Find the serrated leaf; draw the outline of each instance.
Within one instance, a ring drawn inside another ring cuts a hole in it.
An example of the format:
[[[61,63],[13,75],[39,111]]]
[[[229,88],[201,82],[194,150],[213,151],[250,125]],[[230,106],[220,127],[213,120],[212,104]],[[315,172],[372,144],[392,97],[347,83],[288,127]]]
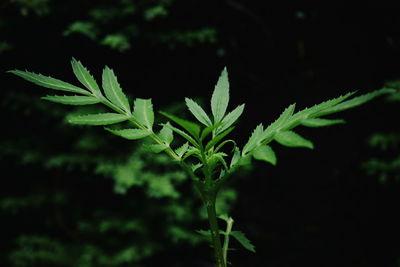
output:
[[[173,130],[168,126],[172,126],[169,123],[168,121],[165,125],[164,124],[158,135],[163,142],[167,145],[171,144],[171,143],[173,140]]]
[[[289,119],[293,114],[296,104],[294,103],[287,107],[278,118],[270,127],[272,128],[276,127],[275,128],[282,126],[285,122],[287,122]]]
[[[223,165],[225,169],[228,169],[227,164],[224,158],[225,157],[228,155],[222,152],[212,154],[208,159],[208,162],[211,169],[213,169],[219,161]]]
[[[26,80],[43,87],[51,89],[69,92],[82,94],[85,95],[89,95],[91,94],[87,91],[83,89],[73,85],[54,78],[40,74],[37,74],[32,72],[16,70],[11,70],[13,71],[8,71],[8,72],[16,75]]]
[[[266,145],[262,145],[253,150],[253,156],[256,160],[260,160],[268,162],[272,164],[272,165],[276,165],[277,161],[277,159],[275,153],[270,146]]]
[[[312,117],[316,117],[317,113],[323,110],[325,110],[342,102],[350,97],[356,93],[354,92],[350,92],[346,94],[330,100],[325,101],[319,104],[317,104],[309,108],[307,108],[301,111],[296,113],[294,116],[296,118],[301,118],[301,117],[305,118]]]
[[[182,159],[184,160],[190,156],[195,155],[199,157],[200,157],[201,153],[199,149],[195,147],[191,146],[190,145],[188,150],[185,154]]]
[[[232,236],[246,249],[254,253],[256,252],[255,249],[255,247],[245,235],[243,232],[239,231],[233,231],[229,234]]]
[[[108,125],[117,123],[122,122],[129,119],[129,117],[128,116],[115,113],[101,113],[99,114],[90,114],[86,115],[70,116],[68,117],[68,121],[73,124],[84,125]]]
[[[71,63],[73,71],[78,80],[88,89],[93,93],[95,94],[99,94],[100,92],[99,85],[98,87],[97,83],[93,77],[88,70],[84,67],[80,61],[78,61],[74,58],[73,57]]]
[[[341,119],[332,120],[330,119],[312,118],[308,118],[310,119],[305,119],[301,121],[301,125],[308,127],[321,127],[333,125],[338,124],[345,123],[345,121]]]
[[[292,131],[285,131],[281,132],[278,132],[274,137],[275,140],[282,145],[290,147],[304,147],[308,148],[313,149],[314,147],[312,142],[304,138],[298,134]]]
[[[231,168],[238,163],[241,157],[240,154],[240,149],[236,147],[234,151],[234,153],[231,160],[230,166]]]
[[[138,122],[144,126],[149,129],[152,129],[152,127],[154,123],[154,113],[151,101],[151,99],[145,99],[137,98],[134,102],[134,109],[133,116]]]
[[[107,66],[106,66],[103,71],[102,80],[102,84],[106,97],[114,104],[123,110],[129,113],[130,113],[130,107],[128,99],[124,93],[123,92],[118,82],[117,78],[112,69],[111,69]]]
[[[256,147],[258,143],[262,141],[263,133],[263,125],[261,124],[259,124],[255,129],[243,149],[242,154],[243,155],[247,154],[249,152]]]
[[[153,144],[149,145],[144,145],[145,148],[151,152],[155,153],[159,153],[165,150],[167,147],[166,145],[158,144]]]
[[[199,147],[199,145],[196,141],[196,140],[191,137],[190,135],[183,131],[171,125],[163,124],[170,128],[175,132],[181,136],[192,144],[196,147]]]
[[[220,134],[216,136],[208,142],[205,148],[205,151],[207,151],[212,147],[218,143],[220,141],[234,129],[234,127],[230,127],[230,128],[226,130]]]
[[[324,110],[320,111],[315,114],[315,116],[322,116],[342,111],[351,108],[358,106],[362,104],[371,100],[376,97],[384,94],[391,93],[395,92],[395,90],[386,88],[378,90],[377,90],[351,99],[336,105]]]
[[[192,164],[191,169],[192,167],[192,171],[194,172],[198,169],[204,165],[200,163],[196,163],[198,164]]]
[[[293,114],[296,104],[292,104],[286,108],[275,121],[268,126],[265,130],[260,138],[261,139],[266,139],[270,137],[274,134],[274,132],[280,129],[285,129],[286,127],[285,123],[287,123],[291,118]]]
[[[223,119],[221,123],[221,126],[217,128],[216,134],[218,134],[228,128],[234,123],[235,123],[240,116],[243,112],[245,105],[246,104],[242,104],[237,107],[232,111],[226,115]]]
[[[216,123],[220,122],[223,118],[225,114],[229,101],[229,86],[228,73],[226,67],[225,67],[222,72],[219,78],[212,95],[211,102],[211,108],[214,119],[214,123]]]
[[[189,146],[187,142],[185,143],[177,149],[175,151],[178,156],[181,157],[188,151]]]
[[[146,130],[138,129],[127,129],[117,130],[106,128],[108,131],[116,135],[124,138],[130,140],[136,140],[141,139],[150,135],[150,132]]]
[[[171,114],[169,114],[165,112],[160,112],[161,114],[174,122],[183,128],[194,137],[197,139],[199,138],[200,131],[200,127],[198,124],[182,119]]]
[[[42,99],[57,103],[69,105],[81,105],[96,104],[100,102],[97,98],[89,96],[59,96],[55,95],[57,96],[48,96],[42,97]]]
[[[187,98],[185,98],[185,101],[187,106],[189,110],[195,117],[198,121],[202,123],[206,126],[211,126],[212,124],[211,120],[201,106],[191,99]]]

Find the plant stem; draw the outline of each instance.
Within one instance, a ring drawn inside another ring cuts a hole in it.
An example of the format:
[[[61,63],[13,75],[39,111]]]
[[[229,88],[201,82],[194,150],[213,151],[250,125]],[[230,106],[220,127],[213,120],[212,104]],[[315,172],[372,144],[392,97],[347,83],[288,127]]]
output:
[[[214,249],[214,253],[216,262],[216,267],[226,267],[226,264],[224,260],[223,254],[220,237],[219,230],[216,213],[215,202],[216,198],[216,194],[215,190],[209,191],[207,190],[203,199],[206,206],[208,217],[210,227],[212,244]]]
[[[230,217],[229,217],[227,221],[226,220],[227,225],[225,233],[225,235],[223,247],[223,253],[224,261],[227,265],[227,255],[229,247],[229,237],[232,230],[232,228],[234,220]]]

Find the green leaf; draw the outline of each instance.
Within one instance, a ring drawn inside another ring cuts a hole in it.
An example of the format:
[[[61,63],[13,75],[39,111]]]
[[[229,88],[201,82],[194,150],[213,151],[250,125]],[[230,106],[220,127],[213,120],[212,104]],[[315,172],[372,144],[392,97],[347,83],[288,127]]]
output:
[[[241,157],[240,154],[240,150],[237,146],[234,151],[234,153],[231,160],[230,166],[231,168],[238,163]]]
[[[95,80],[88,70],[82,65],[80,61],[78,61],[74,58],[73,57],[71,63],[73,71],[78,80],[88,89],[93,93],[99,95],[100,95],[100,89]]]
[[[185,98],[185,101],[187,106],[189,110],[195,117],[198,121],[202,123],[206,126],[211,126],[212,124],[211,120],[210,119],[206,113],[202,108],[201,106],[191,99],[187,98]]]
[[[277,161],[277,159],[275,153],[270,146],[267,145],[263,145],[258,147],[253,151],[253,156],[256,160],[260,160],[268,162],[272,164],[272,165],[276,165]]]
[[[204,128],[202,132],[201,133],[200,140],[203,141],[215,128],[214,124],[213,126],[211,126]]]
[[[148,130],[136,129],[127,129],[117,130],[106,128],[108,131],[116,135],[124,138],[130,140],[136,140],[141,139],[150,135],[150,133]]]
[[[251,164],[251,160],[252,158],[251,154],[246,154],[248,155],[240,156],[239,160],[237,164],[240,166],[247,166]]]
[[[200,127],[198,124],[182,119],[171,114],[169,114],[165,112],[160,112],[161,114],[179,125],[192,135],[194,137],[197,139],[199,138],[200,131]]]
[[[246,249],[254,253],[256,252],[255,249],[255,247],[245,235],[243,232],[239,231],[233,231],[229,234],[232,236]]]
[[[213,153],[208,159],[209,168],[214,169],[217,163],[219,162],[223,165],[225,169],[228,169],[227,164],[224,158],[225,157],[228,155],[222,152],[217,152],[219,153]]]
[[[345,121],[341,119],[332,120],[330,119],[312,118],[308,118],[310,119],[305,119],[301,121],[301,125],[308,127],[321,127],[333,125],[338,124],[345,123]]]
[[[134,103],[134,109],[133,116],[138,122],[144,126],[149,129],[152,129],[152,127],[154,123],[154,113],[151,101],[151,99],[145,99],[137,98]]]
[[[169,127],[170,125],[168,121],[163,127],[159,133],[158,135],[163,142],[167,145],[171,144],[171,143],[173,140],[173,130]]]
[[[259,124],[253,132],[248,141],[244,147],[242,153],[242,155],[244,155],[251,151],[253,149],[262,141],[263,133],[263,125],[261,124]]]
[[[304,147],[312,149],[314,148],[312,142],[304,138],[296,133],[292,131],[284,131],[282,132],[278,132],[274,137],[275,140],[282,145],[290,147]]]
[[[39,74],[34,73],[26,71],[14,70],[10,71],[8,71],[8,72],[16,75],[26,80],[43,87],[52,89],[57,90],[69,92],[82,94],[85,95],[91,95],[88,91],[57,79]]]
[[[234,123],[235,123],[240,116],[243,112],[245,105],[246,104],[243,104],[237,107],[232,111],[225,116],[221,123],[221,126],[217,128],[217,134],[223,131],[228,128]]]
[[[42,99],[57,103],[69,105],[81,105],[96,104],[100,102],[101,101],[96,98],[91,96],[59,96],[55,95],[57,96],[50,96],[42,97]]]
[[[189,146],[189,148],[185,155],[184,155],[182,159],[184,160],[190,156],[194,155],[199,158],[201,157],[201,153],[199,149],[195,147],[191,146]]]
[[[195,139],[194,139],[189,135],[185,132],[177,128],[172,126],[173,125],[162,124],[170,128],[175,132],[181,136],[192,144],[196,147],[199,147],[199,145],[196,141]]]
[[[117,123],[122,122],[129,119],[129,117],[128,116],[115,113],[101,113],[99,114],[93,114],[74,116],[70,116],[68,117],[68,121],[73,124],[84,125],[108,125]]]
[[[182,145],[182,146],[175,150],[176,154],[181,158],[188,150],[189,146],[187,142]]]
[[[191,169],[192,167],[192,171],[194,172],[198,169],[204,165],[200,163],[196,163],[198,164],[192,164]]]
[[[317,113],[327,109],[340,103],[349,98],[350,96],[354,95],[355,92],[351,92],[344,95],[321,103],[305,109],[298,112],[293,116],[293,120],[301,118],[300,119],[312,117],[317,117]]]
[[[231,139],[227,139],[229,140],[225,140],[219,144],[216,148],[214,152],[216,152],[220,150],[224,145],[228,143],[232,143],[234,147],[233,146],[233,150],[235,149],[237,145],[235,141]]]
[[[322,116],[342,111],[351,108],[358,106],[364,103],[369,101],[378,96],[389,93],[394,93],[395,91],[396,90],[386,88],[378,90],[356,97],[329,108],[316,113],[315,115],[318,116]]]
[[[294,104],[296,103],[292,104],[284,110],[277,120],[269,127],[267,128],[277,128],[281,126],[286,123],[293,114],[296,104]]]
[[[225,114],[229,101],[229,84],[228,75],[226,67],[225,67],[222,72],[219,78],[212,95],[211,102],[211,106],[212,112],[214,119],[214,123],[216,123],[220,122],[223,118]]]
[[[103,71],[102,80],[102,84],[106,97],[114,104],[123,110],[129,113],[130,113],[130,107],[128,99],[124,93],[123,92],[118,82],[117,78],[112,69],[111,69],[107,66],[106,66]]]
[[[276,120],[267,127],[260,138],[260,139],[264,140],[271,137],[274,133],[276,131],[282,129],[286,130],[287,126],[288,125],[285,125],[292,117],[295,107],[296,104],[291,104],[290,106],[286,108]]]
[[[144,145],[145,148],[151,152],[155,153],[159,153],[165,150],[167,147],[166,145],[158,144],[153,144],[149,145]]]
[[[234,127],[230,127],[230,128],[226,130],[220,134],[216,136],[208,142],[205,148],[205,151],[207,151],[212,147],[218,143],[220,141],[234,129]]]

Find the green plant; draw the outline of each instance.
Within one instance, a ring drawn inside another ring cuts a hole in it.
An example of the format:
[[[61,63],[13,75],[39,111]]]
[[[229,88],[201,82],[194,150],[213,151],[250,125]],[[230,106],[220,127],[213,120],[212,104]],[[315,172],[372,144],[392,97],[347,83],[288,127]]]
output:
[[[198,191],[207,211],[210,230],[198,232],[210,238],[215,254],[216,266],[224,267],[228,264],[227,255],[230,237],[237,239],[245,248],[255,252],[254,247],[246,237],[240,231],[232,231],[233,219],[226,214],[217,214],[215,205],[218,193],[221,187],[236,170],[242,166],[250,165],[253,158],[257,160],[265,161],[275,165],[277,161],[275,153],[269,145],[273,140],[284,146],[313,148],[313,143],[292,130],[296,126],[320,127],[343,123],[343,119],[327,119],[321,117],[342,111],[362,104],[380,95],[393,92],[389,89],[383,89],[349,99],[355,93],[350,93],[294,113],[295,104],[289,105],[275,122],[264,128],[263,124],[259,124],[252,133],[247,143],[241,149],[233,139],[225,139],[234,128],[234,124],[241,115],[244,109],[244,104],[238,106],[232,112],[226,113],[229,102],[229,88],[228,73],[226,68],[222,71],[211,97],[211,115],[207,114],[203,108],[190,98],[185,99],[188,109],[201,124],[186,120],[165,112],[159,112],[169,120],[163,124],[160,131],[155,131],[154,113],[151,99],[144,99],[138,98],[134,101],[133,110],[130,102],[122,90],[112,69],[106,66],[103,71],[102,78],[102,90],[88,70],[78,61],[72,58],[72,70],[85,89],[60,80],[26,71],[14,70],[10,72],[38,85],[52,89],[75,94],[76,95],[59,95],[42,97],[46,100],[67,105],[81,105],[102,104],[110,108],[112,112],[82,115],[68,115],[68,121],[73,124],[80,125],[88,125],[107,126],[106,131],[129,140],[144,139],[146,149],[154,153],[164,152],[175,162],[180,165],[193,182]],[[218,217],[226,221],[227,226],[225,231],[220,231],[217,219]],[[183,138],[186,142],[177,144],[174,140],[174,133]],[[109,126],[121,123],[130,123],[129,127],[113,127]],[[226,144],[234,146],[230,156],[225,148]],[[220,235],[224,235],[224,244],[221,243]]]

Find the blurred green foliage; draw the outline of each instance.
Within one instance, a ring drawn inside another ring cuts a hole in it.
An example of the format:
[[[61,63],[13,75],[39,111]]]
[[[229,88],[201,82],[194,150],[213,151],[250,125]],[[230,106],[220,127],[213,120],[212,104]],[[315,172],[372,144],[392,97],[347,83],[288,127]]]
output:
[[[92,40],[98,44],[103,45],[120,52],[126,51],[134,47],[136,42],[144,42],[150,44],[164,46],[171,48],[175,48],[180,45],[185,46],[192,46],[198,44],[214,44],[217,40],[217,29],[207,24],[189,27],[186,25],[170,23],[169,17],[172,9],[173,11],[176,0],[154,0],[150,1],[128,0],[114,0],[111,6],[108,1],[98,1],[94,4],[90,1],[76,1],[70,1],[69,6],[80,6],[80,11],[76,19],[65,24],[64,36],[69,36],[75,34],[82,35]],[[58,8],[56,0],[9,0],[8,5],[17,10],[21,16],[55,17],[62,15],[57,13],[66,11]],[[10,40],[4,40],[0,45],[0,53],[11,49],[12,45]],[[12,27],[12,24],[4,20],[4,27]]]
[[[66,127],[66,122],[61,119],[65,113],[65,108],[38,100],[27,94],[7,94],[2,100],[1,105],[9,112],[17,112],[21,120],[29,122],[34,116],[39,128],[52,130],[37,132],[31,135],[5,137],[0,142],[3,149],[0,155],[2,159],[13,159],[22,170],[36,168],[35,174],[29,173],[30,177],[22,176],[25,190],[21,190],[18,182],[14,185],[16,193],[12,189],[0,198],[0,212],[15,221],[23,222],[28,218],[31,226],[21,228],[9,246],[7,266],[143,266],[143,261],[162,252],[165,248],[162,244],[169,244],[169,249],[177,248],[185,244],[193,246],[206,240],[192,229],[203,227],[195,225],[199,217],[204,219],[206,225],[206,213],[202,207],[197,194],[184,173],[163,154],[148,154],[143,145],[106,134],[101,129],[81,127]],[[219,194],[218,212],[227,213],[236,200],[236,191],[228,187]],[[62,142],[52,143],[53,134]],[[172,106],[164,110],[179,109],[183,106]],[[85,109],[76,109],[75,113],[87,112]],[[15,178],[23,175],[15,172]],[[96,193],[100,189],[101,194]]]
[[[380,182],[385,183],[390,179],[400,181],[400,132],[379,132],[372,135],[368,138],[368,143],[369,147],[375,150],[376,155],[364,163],[363,163],[362,167],[368,175],[379,177],[378,178]],[[397,105],[400,100],[400,81],[397,80],[391,81],[385,84],[385,87],[397,89],[397,93],[391,95],[386,98],[387,102]]]

